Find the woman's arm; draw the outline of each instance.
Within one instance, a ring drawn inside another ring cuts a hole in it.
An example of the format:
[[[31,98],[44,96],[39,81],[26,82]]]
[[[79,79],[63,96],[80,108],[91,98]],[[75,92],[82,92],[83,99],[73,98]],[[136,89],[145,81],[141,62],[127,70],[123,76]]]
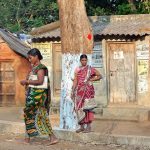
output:
[[[101,79],[102,79],[102,77],[99,71],[95,69],[95,73],[94,77],[91,78],[90,81],[97,81]]]

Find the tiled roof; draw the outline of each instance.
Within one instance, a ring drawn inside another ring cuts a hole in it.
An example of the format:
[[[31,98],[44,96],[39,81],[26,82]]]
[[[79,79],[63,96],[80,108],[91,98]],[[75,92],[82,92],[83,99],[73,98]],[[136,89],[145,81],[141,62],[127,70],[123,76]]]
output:
[[[60,37],[60,28],[52,30],[51,31],[47,31],[47,32],[36,35],[33,35],[33,38],[48,38],[46,37],[52,38],[56,38]]]
[[[59,29],[60,25],[60,22],[58,21],[51,23],[38,28],[33,29],[30,33],[33,37],[34,38],[48,38],[46,37],[55,38],[60,37],[60,27]]]
[[[91,23],[93,29],[94,35],[105,35],[103,36],[110,35],[128,35],[132,36],[133,35],[137,36],[138,35],[142,36],[143,35],[150,34],[150,14],[141,14],[139,15],[123,15],[105,16],[97,16],[89,17],[89,19]],[[32,33],[34,39],[43,38],[56,38],[60,37],[60,23],[56,22],[58,23],[47,24],[49,25],[43,26],[35,30],[40,31],[35,34],[33,35]],[[46,27],[45,32],[42,32],[42,29]],[[52,26],[54,27],[54,25],[55,24],[55,29],[50,27]]]
[[[92,28],[93,26],[94,35],[136,35],[134,36],[141,35],[150,34],[150,15],[129,15],[127,16],[119,16],[105,17],[105,20],[100,19],[100,16],[98,20],[94,22],[93,21]]]

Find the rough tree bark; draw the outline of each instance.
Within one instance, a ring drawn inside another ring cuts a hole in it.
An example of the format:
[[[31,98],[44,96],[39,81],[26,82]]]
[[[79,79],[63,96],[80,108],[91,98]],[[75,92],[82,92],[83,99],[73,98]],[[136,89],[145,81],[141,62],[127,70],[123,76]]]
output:
[[[59,10],[60,21],[61,27],[61,33],[62,51],[64,53],[68,53],[66,52],[73,53],[91,53],[91,51],[93,47],[93,41],[92,30],[87,16],[85,7],[84,2],[84,0],[58,0]]]
[[[72,80],[73,78],[75,68],[79,65],[79,58],[81,54],[88,54],[89,63],[91,62],[92,54],[91,56],[93,45],[93,38],[92,29],[89,22],[86,12],[85,6],[84,4],[84,0],[57,0],[59,7],[59,14],[61,34],[62,54],[62,74],[61,93],[60,114],[60,128],[69,129],[76,129],[77,127],[77,122],[76,115],[73,108],[74,108],[74,104],[70,97],[71,95]]]

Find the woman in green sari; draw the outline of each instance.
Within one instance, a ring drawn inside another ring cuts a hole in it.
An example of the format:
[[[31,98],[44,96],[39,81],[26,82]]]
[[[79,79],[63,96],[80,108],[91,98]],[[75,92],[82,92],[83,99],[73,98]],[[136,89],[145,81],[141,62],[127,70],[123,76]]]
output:
[[[30,138],[35,136],[42,135],[49,135],[49,144],[54,144],[58,142],[58,141],[54,134],[53,133],[49,118],[49,113],[50,99],[50,89],[48,77],[48,70],[45,65],[41,64],[40,60],[43,58],[39,50],[35,48],[33,49],[31,49],[28,53],[28,58],[31,64],[32,68],[27,77],[26,80],[22,80],[20,83],[24,86],[27,86],[26,91],[26,102],[24,110],[24,118],[26,129],[26,134],[25,141],[26,143],[30,143]]]

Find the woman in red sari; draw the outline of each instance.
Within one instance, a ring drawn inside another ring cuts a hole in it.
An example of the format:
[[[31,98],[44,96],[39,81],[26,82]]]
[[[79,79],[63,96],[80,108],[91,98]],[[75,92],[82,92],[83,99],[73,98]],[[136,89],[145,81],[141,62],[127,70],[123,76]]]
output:
[[[72,93],[71,97],[76,100],[76,104],[75,105],[79,107],[77,108],[82,108],[84,105],[84,101],[85,99],[89,99],[94,98],[95,93],[94,88],[92,82],[95,81],[102,79],[101,78],[101,76],[99,72],[94,68],[87,65],[87,60],[88,62],[87,55],[84,54],[80,56],[81,67],[76,68],[75,73],[75,77],[73,82]],[[81,121],[79,123],[80,127],[81,128],[76,131],[77,133],[82,132],[86,133],[91,131],[91,124],[94,118],[94,115],[92,111],[88,110],[86,111],[85,112],[85,118]],[[90,69],[90,73],[88,73],[89,71],[89,67]],[[86,86],[86,91],[85,89]]]

